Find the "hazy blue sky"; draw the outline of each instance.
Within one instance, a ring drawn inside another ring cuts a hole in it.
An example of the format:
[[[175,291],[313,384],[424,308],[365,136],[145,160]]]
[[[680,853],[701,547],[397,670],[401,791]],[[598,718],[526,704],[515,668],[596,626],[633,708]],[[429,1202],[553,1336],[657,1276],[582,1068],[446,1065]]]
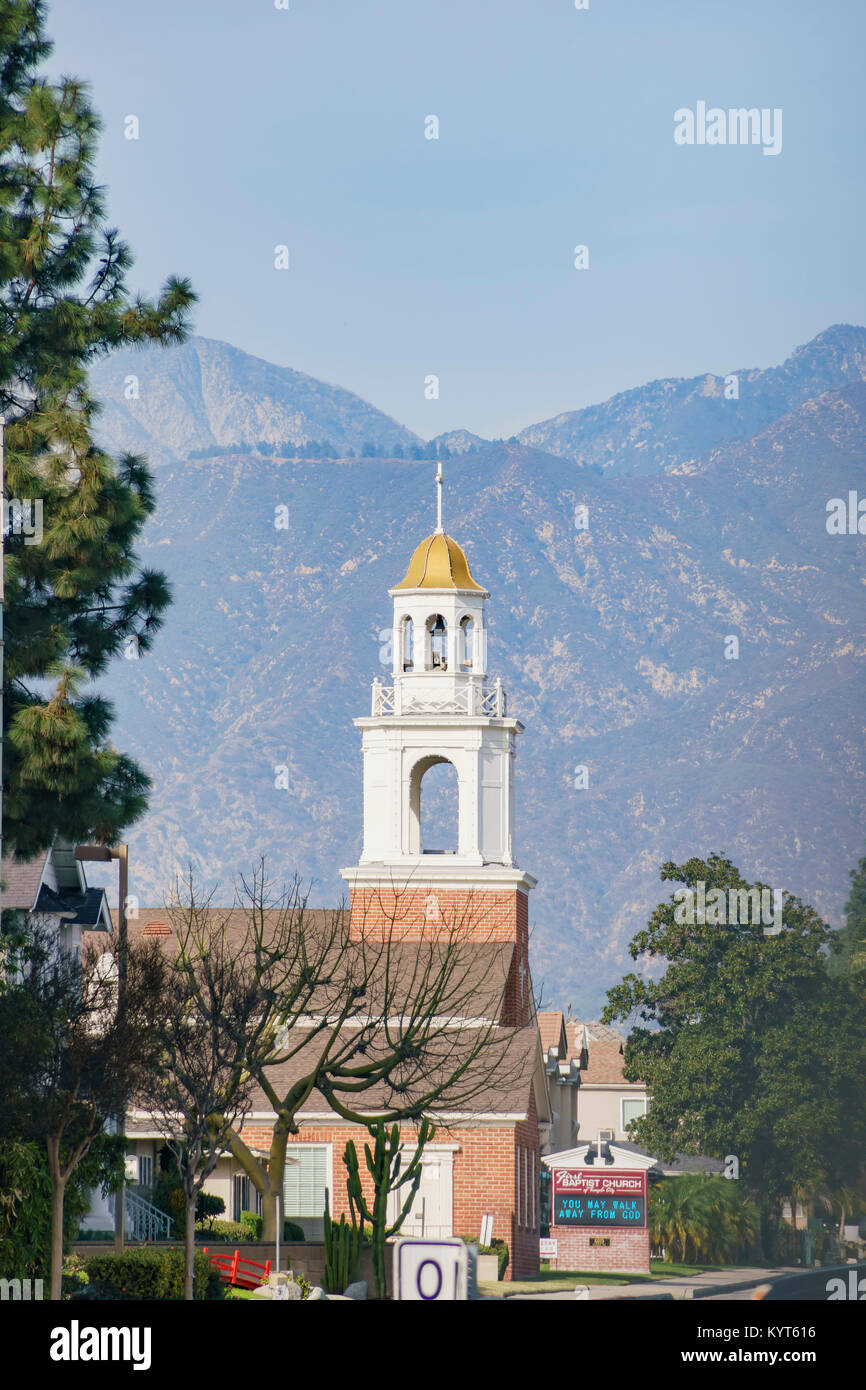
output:
[[[570,0],[291,0],[288,12],[265,0],[57,0],[50,13],[55,68],[88,78],[105,124],[99,175],[109,184],[111,216],[134,246],[137,284],[153,290],[168,271],[189,274],[200,292],[197,331],[352,389],[426,437],[458,426],[505,437],[534,421],[661,376],[770,365],[834,321],[865,322],[863,63],[866,7],[861,0],[592,0],[586,12]],[[784,146],[776,158],[755,147],[675,146],[673,112],[700,100],[721,107],[782,108]],[[426,402],[422,383],[429,372],[440,375],[441,399]],[[590,246],[590,270],[572,268],[576,243]],[[272,268],[277,243],[290,246],[290,270]],[[140,140],[124,139],[124,116],[140,118]],[[438,142],[423,138],[426,115],[441,122]]]

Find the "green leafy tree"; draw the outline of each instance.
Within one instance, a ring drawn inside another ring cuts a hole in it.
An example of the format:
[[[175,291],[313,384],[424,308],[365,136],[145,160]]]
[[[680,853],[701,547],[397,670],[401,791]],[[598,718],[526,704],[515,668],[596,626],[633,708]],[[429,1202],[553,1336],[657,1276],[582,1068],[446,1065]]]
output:
[[[123,1109],[126,1097],[137,1090],[159,1061],[154,1039],[154,1021],[161,1005],[162,962],[154,943],[138,945],[127,954],[123,1009],[118,1009],[118,970],[113,950],[89,950],[82,958],[58,945],[55,931],[38,925],[10,959],[15,979],[0,998],[0,1116],[0,1139],[24,1139],[40,1145],[46,1157],[51,1196],[50,1249],[51,1299],[60,1299],[67,1192],[83,1170],[91,1178],[93,1157],[105,1154],[107,1123]]]
[[[866,1017],[851,981],[832,979],[826,965],[831,932],[809,905],[785,894],[782,931],[769,936],[759,922],[717,924],[682,921],[682,901],[676,895],[656,908],[647,925],[630,943],[630,954],[644,963],[644,974],[630,974],[609,992],[604,1021],[634,1021],[625,1052],[625,1076],[646,1082],[653,1098],[648,1113],[632,1128],[636,1141],[669,1161],[678,1152],[739,1159],[741,1177],[762,1212],[762,1240],[766,1249],[782,1201],[793,1194],[852,1186],[859,1177],[866,1134]],[[746,883],[730,860],[714,854],[709,859],[662,865],[661,878],[710,892],[760,888]]]
[[[52,1189],[46,1152],[39,1144],[11,1138],[0,1141],[0,1278],[48,1278],[50,1273],[52,1206]],[[77,1167],[67,1187],[64,1205],[63,1244],[65,1252],[90,1204],[90,1193],[99,1187],[105,1192],[118,1188],[123,1176],[125,1142],[123,1136],[103,1134],[96,1139],[87,1156]]]
[[[739,1183],[719,1177],[712,1177],[701,1174],[685,1174],[681,1176],[664,1178],[650,1187],[648,1220],[652,1242],[665,1248],[665,1261],[721,1263],[728,1262],[755,1238],[758,1227],[758,1212]]]
[[[195,1267],[194,1244],[196,1212],[205,1184],[233,1140],[250,1107],[254,1068],[273,1053],[274,1024],[265,1002],[268,983],[254,968],[227,928],[225,917],[218,927],[211,922],[209,900],[186,919],[175,954],[162,958],[159,1016],[154,1025],[158,1062],[138,1091],[138,1102],[148,1108],[174,1161],[183,1194],[185,1249],[185,1299],[193,1300]]]
[[[194,296],[187,280],[171,278],[154,301],[128,294],[129,248],[106,223],[104,194],[93,177],[98,124],[85,85],[69,76],[52,83],[38,72],[52,48],[46,36],[44,0],[9,0],[0,9],[0,409],[6,419],[6,496],[15,500],[6,548],[6,657],[4,673],[4,833],[10,848],[25,858],[48,845],[57,831],[72,839],[112,840],[145,809],[148,779],[134,761],[110,746],[111,705],[83,688],[121,652],[147,652],[170,597],[163,574],[138,567],[133,546],[154,503],[150,473],[141,459],[127,454],[115,461],[93,443],[98,406],[88,389],[87,372],[93,361],[128,344],[181,342]],[[52,694],[44,690],[44,677],[56,682]]]
[[[838,934],[838,954],[834,959],[835,973],[860,974],[866,970],[866,857],[860,859],[855,869],[850,870],[851,890],[844,909],[846,920],[845,926]]]

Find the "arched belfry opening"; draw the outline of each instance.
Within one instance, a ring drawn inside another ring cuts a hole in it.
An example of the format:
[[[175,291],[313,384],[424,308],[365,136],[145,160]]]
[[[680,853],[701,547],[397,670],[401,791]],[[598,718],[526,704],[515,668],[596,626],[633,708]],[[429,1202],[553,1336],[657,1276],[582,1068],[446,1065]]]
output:
[[[414,625],[411,617],[407,616],[402,619],[401,630],[401,653],[402,671],[407,672],[414,670]]]
[[[409,793],[410,825],[409,854],[457,854],[459,850],[459,782],[456,768],[448,759],[440,755],[430,755],[419,760],[412,768]]]
[[[442,614],[435,614],[428,619],[427,623],[428,641],[428,669],[447,671],[447,627]]]
[[[475,623],[473,618],[467,614],[460,622],[460,655],[459,659],[461,669],[471,671],[474,665],[475,655]]]

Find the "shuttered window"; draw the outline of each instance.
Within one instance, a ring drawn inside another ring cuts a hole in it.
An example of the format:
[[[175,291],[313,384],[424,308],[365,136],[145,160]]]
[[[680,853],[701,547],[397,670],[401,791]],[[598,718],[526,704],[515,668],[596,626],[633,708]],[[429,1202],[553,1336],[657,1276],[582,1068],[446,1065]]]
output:
[[[329,1145],[301,1144],[290,1144],[287,1149],[287,1158],[284,1183],[284,1215],[287,1220],[296,1217],[320,1218],[324,1215],[325,1191],[328,1182],[329,1156]]]
[[[628,1133],[627,1128],[629,1122],[642,1116],[646,1113],[647,1103],[645,1098],[623,1098],[622,1103],[623,1131]]]

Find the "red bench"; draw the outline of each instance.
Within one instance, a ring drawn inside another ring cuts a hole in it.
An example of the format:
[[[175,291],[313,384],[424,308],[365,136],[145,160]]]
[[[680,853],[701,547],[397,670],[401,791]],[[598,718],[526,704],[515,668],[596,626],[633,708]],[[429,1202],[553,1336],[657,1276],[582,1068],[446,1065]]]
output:
[[[262,1263],[240,1257],[239,1251],[235,1250],[232,1257],[209,1254],[210,1263],[219,1271],[221,1280],[231,1286],[247,1289],[255,1289],[268,1282],[271,1266],[270,1259]],[[208,1254],[208,1247],[203,1247],[203,1253]]]

